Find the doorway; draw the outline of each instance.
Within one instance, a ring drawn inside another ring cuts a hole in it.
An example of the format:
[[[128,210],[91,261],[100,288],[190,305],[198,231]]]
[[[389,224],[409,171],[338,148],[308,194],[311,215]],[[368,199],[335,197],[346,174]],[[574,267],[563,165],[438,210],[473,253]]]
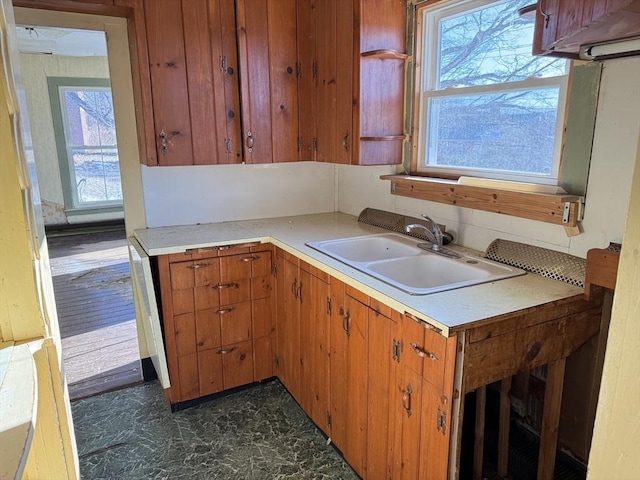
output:
[[[27,155],[34,155],[42,199],[62,343],[63,362],[71,399],[92,395],[142,381],[140,358],[146,356],[144,332],[138,333],[126,238],[134,228],[144,227],[142,192],[126,24],[125,19],[17,8],[16,20],[28,38],[29,59],[21,62],[27,98],[34,70],[25,69],[25,63],[47,63],[47,84],[54,76],[59,83],[36,89],[35,109],[27,99],[33,144],[26,145]],[[57,103],[60,128],[34,128],[34,118],[42,113],[40,105],[48,106],[50,124],[54,123],[53,114]],[[104,100],[112,94],[101,85],[96,85],[95,79],[105,79],[104,71],[113,91],[113,109],[105,108]],[[73,63],[78,69],[73,75],[63,72],[61,67]],[[89,84],[77,85],[68,78],[90,78]],[[89,37],[102,37],[103,47],[98,47]],[[83,50],[70,60],[69,48]],[[38,164],[42,157],[49,162],[48,168]],[[82,35],[86,40],[71,40],[74,35]],[[47,148],[38,147],[40,142],[50,141]],[[55,100],[51,94],[54,89],[61,94]],[[89,59],[83,67],[77,57]],[[109,46],[104,42],[105,32],[109,34]],[[100,64],[101,73],[95,73],[96,64]],[[118,117],[118,127],[109,124]],[[45,45],[37,47],[38,39]],[[52,51],[37,51],[41,47]],[[116,129],[118,145],[114,142]],[[56,196],[50,191],[57,188]]]

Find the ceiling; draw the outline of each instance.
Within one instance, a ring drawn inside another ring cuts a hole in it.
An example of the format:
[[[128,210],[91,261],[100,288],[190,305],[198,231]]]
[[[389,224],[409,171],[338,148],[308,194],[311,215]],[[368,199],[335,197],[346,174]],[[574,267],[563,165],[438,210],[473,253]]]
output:
[[[17,30],[18,48],[21,53],[44,54],[85,57],[90,56],[107,56],[106,38],[104,32],[100,31],[70,29],[49,27],[18,25]]]

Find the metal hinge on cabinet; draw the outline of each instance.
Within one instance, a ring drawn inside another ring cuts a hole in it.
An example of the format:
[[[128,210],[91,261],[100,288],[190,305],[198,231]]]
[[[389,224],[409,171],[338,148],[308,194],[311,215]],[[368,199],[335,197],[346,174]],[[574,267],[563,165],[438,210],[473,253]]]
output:
[[[275,358],[275,364],[277,369],[279,369],[279,358],[277,355]]]
[[[275,263],[273,263],[271,268],[272,274],[275,277],[277,277],[277,264]]]
[[[332,417],[330,413],[328,411],[327,414],[327,424],[330,428],[332,425]]]
[[[231,139],[227,138],[224,141],[225,148],[225,152],[229,154],[230,153],[232,153],[232,144]]]
[[[439,408],[437,410],[437,416],[436,420],[437,430],[442,432],[443,435],[446,434],[446,413]]]
[[[227,68],[227,61],[226,56],[222,55],[219,59],[219,65],[220,69],[222,72],[226,72]]]
[[[332,302],[330,297],[327,297],[327,314],[330,315],[332,314]]]
[[[301,65],[300,63],[296,63],[296,77],[299,78],[301,77]]]
[[[396,340],[397,339],[393,339],[393,343],[392,356],[393,360],[394,360],[399,363],[400,362],[401,346],[401,342]]]
[[[312,67],[313,74],[313,78],[317,78],[318,74],[318,66],[316,62],[313,62]]]
[[[318,150],[318,141],[317,137],[314,137],[313,140],[313,149],[316,153]]]
[[[299,152],[303,150],[303,141],[302,137],[298,137],[297,140],[297,149]]]

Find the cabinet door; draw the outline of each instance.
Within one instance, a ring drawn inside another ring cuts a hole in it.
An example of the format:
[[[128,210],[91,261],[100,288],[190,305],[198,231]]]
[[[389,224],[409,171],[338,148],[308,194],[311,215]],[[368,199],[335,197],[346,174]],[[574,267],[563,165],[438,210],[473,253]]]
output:
[[[352,134],[353,87],[354,35],[354,7],[353,0],[328,0],[319,2],[316,6],[317,35],[316,100],[317,107],[316,142],[317,149],[316,160],[326,162],[351,164]]]
[[[151,80],[157,155],[159,165],[190,165],[193,161],[193,151],[191,141],[191,131],[187,77],[181,0],[147,0],[145,3],[146,29]]]
[[[224,90],[224,75],[217,60],[223,57],[221,34],[234,35],[230,30],[221,28],[220,2],[180,0],[145,0],[144,9],[154,126],[158,165],[184,165],[240,162],[233,149],[234,131],[237,137],[239,117],[234,111],[238,105],[228,105]],[[148,88],[148,84],[142,84],[143,89]],[[226,44],[232,43],[226,38]]]
[[[393,425],[390,420],[392,390],[395,379],[394,375],[392,327],[395,323],[386,317],[369,308],[368,315],[368,332],[367,377],[368,381],[367,390],[367,429],[366,474],[367,478],[391,478],[391,470],[387,453],[391,449],[392,443],[391,429]]]
[[[420,478],[427,478],[437,480],[443,480],[447,478],[448,470],[450,427],[450,406],[448,400],[444,400],[442,388],[438,388],[424,379],[422,393],[421,418],[422,422],[421,431]]]
[[[299,285],[298,270],[298,265],[286,260],[283,256],[277,255],[277,288],[278,292],[277,313],[277,334],[278,356],[277,365],[279,378],[296,400],[300,398],[299,389],[300,383],[299,379],[300,369],[300,344],[299,305],[297,294]]]
[[[329,413],[329,366],[328,345],[329,309],[328,305],[329,293],[329,284],[313,275],[307,272],[301,271],[300,320],[301,386],[301,404],[303,408],[311,418],[323,431],[329,435],[328,417]]]
[[[392,402],[396,412],[394,434],[392,476],[393,480],[417,480],[421,478],[432,478],[428,475],[424,477],[419,477],[420,459],[422,400],[422,377],[409,367],[404,366],[400,368],[399,380],[393,391]]]
[[[240,0],[236,3],[237,11],[239,56],[241,67],[241,87],[244,151],[246,163],[265,163],[298,160],[298,126],[296,36],[296,0]]]
[[[330,285],[332,308],[330,323],[330,401],[331,423],[331,438],[336,447],[344,453],[347,441],[347,425],[348,421],[347,414],[348,390],[348,347],[347,324],[348,320],[345,302],[345,284],[333,278]]]
[[[368,317],[369,308],[358,301],[347,296],[345,302],[347,313],[347,334],[348,338],[347,359],[347,418],[345,458],[359,475],[364,476],[366,466],[367,412],[367,367]]]

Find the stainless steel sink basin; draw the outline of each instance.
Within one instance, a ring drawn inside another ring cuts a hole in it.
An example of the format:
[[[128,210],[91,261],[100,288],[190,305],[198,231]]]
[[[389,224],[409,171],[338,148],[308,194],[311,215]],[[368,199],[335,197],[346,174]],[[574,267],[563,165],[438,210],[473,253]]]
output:
[[[422,295],[494,281],[524,274],[523,270],[491,261],[483,258],[460,254],[458,258],[450,258],[421,249],[417,245],[422,242],[394,232],[360,237],[355,237],[306,243],[311,247],[321,252],[399,289],[412,295]]]

